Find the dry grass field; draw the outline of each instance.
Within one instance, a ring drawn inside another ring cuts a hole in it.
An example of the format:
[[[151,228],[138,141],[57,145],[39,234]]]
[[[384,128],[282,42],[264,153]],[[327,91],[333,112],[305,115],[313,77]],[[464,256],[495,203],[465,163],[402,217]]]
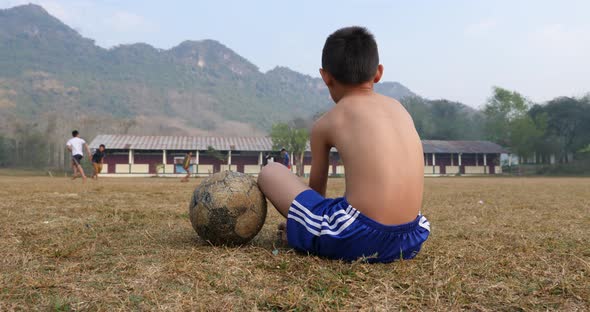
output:
[[[345,263],[296,254],[288,249],[280,248],[274,253],[276,242],[275,228],[281,219],[272,207],[266,225],[251,244],[238,248],[212,247],[198,238],[188,219],[188,204],[192,190],[198,182],[182,184],[176,179],[105,179],[83,185],[65,178],[0,176],[0,311],[23,310],[68,310],[115,311],[119,310],[288,311],[382,311],[403,310],[536,311],[541,310],[590,311],[590,179],[562,178],[427,178],[423,213],[431,220],[432,234],[415,260],[385,264]],[[330,195],[343,194],[343,180],[330,180]]]

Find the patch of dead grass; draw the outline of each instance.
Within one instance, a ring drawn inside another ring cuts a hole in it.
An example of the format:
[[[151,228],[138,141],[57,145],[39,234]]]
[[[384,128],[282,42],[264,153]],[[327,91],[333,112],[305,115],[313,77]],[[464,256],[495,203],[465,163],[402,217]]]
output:
[[[276,228],[282,217],[271,208],[266,224],[251,244],[237,248],[213,247],[199,239],[188,221],[188,202],[196,183],[182,184],[175,179],[105,179],[85,185],[62,178],[30,177],[0,177],[0,310],[199,310],[216,311],[239,310],[272,310],[313,311],[348,310],[385,311],[404,309],[413,310],[525,310],[555,310],[582,311],[590,309],[590,179],[570,178],[447,178],[427,179],[423,212],[432,222],[432,234],[417,259],[389,264],[345,263],[301,255],[282,247],[275,256]],[[337,196],[343,193],[343,180],[330,180],[329,195]]]

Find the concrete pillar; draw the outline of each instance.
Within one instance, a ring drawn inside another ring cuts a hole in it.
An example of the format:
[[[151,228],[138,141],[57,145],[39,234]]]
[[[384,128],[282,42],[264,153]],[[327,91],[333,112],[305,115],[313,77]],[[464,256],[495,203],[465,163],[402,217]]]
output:
[[[167,151],[165,150],[163,150],[162,162],[163,166],[162,171],[163,169],[162,173],[164,174],[166,173],[165,169],[166,171],[167,157]]]
[[[454,154],[452,153],[450,154],[451,158],[451,166],[454,166]]]
[[[200,155],[199,150],[196,150],[195,157],[195,173],[199,174],[199,157]]]
[[[425,152],[424,157],[424,166],[427,166],[428,162],[427,155]]]
[[[462,155],[460,152],[458,155],[458,165],[461,166],[462,166]]]
[[[133,150],[130,149],[128,155],[128,162],[129,164],[133,164],[134,162],[134,154]]]
[[[509,153],[508,156],[508,166],[511,167],[512,165],[512,154]]]
[[[536,164],[537,162],[537,154],[535,151],[533,154],[533,163]]]
[[[263,162],[263,152],[259,152],[258,163],[259,166],[262,166]]]
[[[131,173],[131,168],[134,162],[134,151],[131,149],[129,149],[128,159],[129,167],[129,173]]]
[[[482,155],[484,156],[483,161],[484,159],[484,174],[487,174],[488,173],[487,162],[487,154]]]
[[[556,161],[555,154],[551,154],[550,157],[550,164],[552,165],[556,163]]]
[[[475,156],[476,162],[476,166],[479,166],[478,155],[476,152]]]
[[[231,171],[232,171],[231,168],[231,160],[232,154],[230,149],[228,152],[228,170]]]
[[[433,174],[437,173],[436,172],[435,168],[436,166],[436,160],[435,153],[432,153],[432,162]]]

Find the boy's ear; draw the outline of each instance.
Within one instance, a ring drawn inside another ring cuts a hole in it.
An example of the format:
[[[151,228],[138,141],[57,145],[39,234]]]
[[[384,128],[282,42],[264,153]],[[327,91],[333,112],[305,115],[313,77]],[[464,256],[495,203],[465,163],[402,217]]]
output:
[[[377,83],[381,80],[383,73],[384,69],[383,65],[379,64],[374,78],[373,81],[373,83]]]
[[[323,69],[321,67],[320,70],[320,74],[326,86],[331,87],[333,84],[334,80],[331,74]]]

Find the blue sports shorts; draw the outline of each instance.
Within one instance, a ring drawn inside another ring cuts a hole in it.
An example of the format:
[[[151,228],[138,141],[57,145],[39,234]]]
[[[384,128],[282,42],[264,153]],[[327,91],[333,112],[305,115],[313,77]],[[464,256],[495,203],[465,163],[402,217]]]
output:
[[[411,259],[415,257],[430,234],[430,224],[424,216],[420,215],[413,221],[399,225],[383,225],[363,215],[349,204],[345,198],[325,198],[315,191],[310,189],[302,192],[295,198],[290,207],[287,222],[287,238],[290,246],[299,251],[333,259],[352,261],[362,258],[369,262],[381,262],[385,263],[400,259]]]

